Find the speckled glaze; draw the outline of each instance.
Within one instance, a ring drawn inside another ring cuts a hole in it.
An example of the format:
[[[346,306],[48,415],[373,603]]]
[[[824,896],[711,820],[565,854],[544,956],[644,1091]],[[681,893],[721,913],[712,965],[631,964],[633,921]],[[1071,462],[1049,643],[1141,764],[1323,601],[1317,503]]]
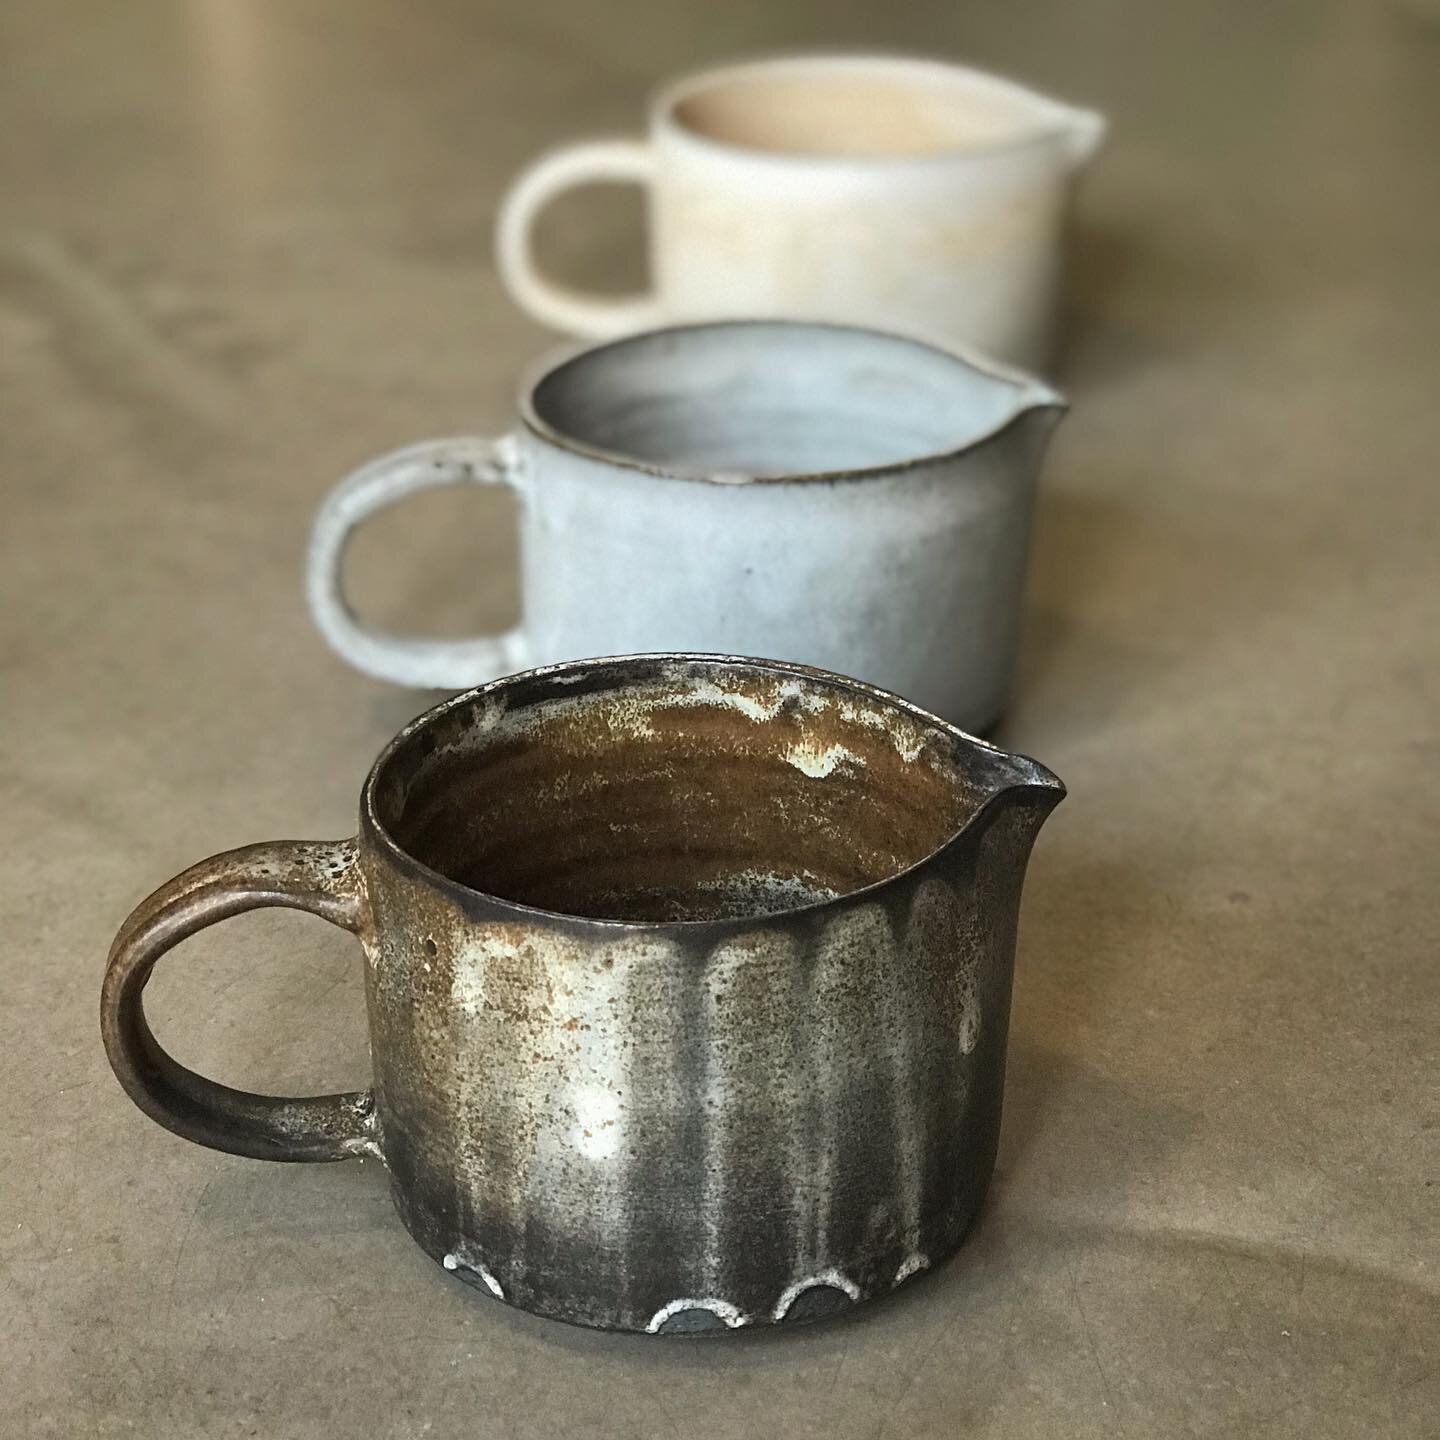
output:
[[[535,317],[562,332],[604,339],[668,322],[733,316],[819,319],[873,325],[974,348],[1012,363],[1043,369],[1052,355],[1066,228],[1075,179],[1103,140],[1104,119],[984,72],[936,60],[879,55],[811,55],[765,59],[692,75],[663,90],[652,103],[649,138],[595,140],[546,154],[518,178],[501,207],[496,230],[496,263],[511,294]],[[556,196],[574,187],[604,182],[646,187],[653,293],[622,299],[581,294],[544,276],[533,259],[531,237],[537,216]]]
[[[1016,372],[908,339],[850,327],[782,322],[732,322],[676,327],[585,349],[544,365],[521,390],[519,428],[499,442],[466,438],[426,442],[375,460],[340,483],[317,513],[308,558],[307,593],[315,623],[336,652],[370,675],[415,687],[464,688],[524,668],[604,654],[692,651],[762,655],[834,670],[892,690],[975,732],[994,724],[1007,699],[1017,649],[1034,498],[1042,459],[1064,402],[1050,387]],[[356,619],[339,582],[345,545],[364,518],[427,488],[499,482],[513,486],[520,499],[522,619],[509,633],[464,640],[428,640],[378,633]]]
[[[383,1158],[401,1218],[420,1245],[447,1270],[504,1303],[579,1324],[657,1334],[809,1320],[886,1292],[953,1252],[983,1199],[997,1147],[1017,913],[1029,848],[1064,787],[1038,763],[987,746],[887,694],[806,668],[719,657],[655,656],[583,662],[508,679],[458,697],[416,720],[382,753],[365,786],[357,841],[256,846],[204,862],[145,901],[119,932],[107,971],[101,1025],[113,1068],[139,1106],[174,1132],[227,1151],[276,1159]],[[170,1061],[146,1029],[139,995],[158,956],[200,927],[268,903],[307,908],[355,931],[364,945],[374,1092],[299,1100],[244,1095],[204,1080]]]

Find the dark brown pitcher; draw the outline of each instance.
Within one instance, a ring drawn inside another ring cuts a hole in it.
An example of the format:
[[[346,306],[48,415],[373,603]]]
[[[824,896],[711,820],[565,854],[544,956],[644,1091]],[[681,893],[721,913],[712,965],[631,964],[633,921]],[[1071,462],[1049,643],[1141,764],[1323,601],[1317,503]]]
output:
[[[583,661],[501,680],[447,701],[409,725],[381,754],[364,787],[357,840],[257,844],[203,861],[153,894],[125,922],[111,950],[102,999],[102,1031],[113,1069],[139,1107],[175,1133],[227,1152],[277,1160],[383,1159],[401,1218],[420,1245],[448,1270],[509,1304],[572,1323],[656,1333],[806,1320],[886,1292],[956,1249],[984,1194],[996,1156],[1018,906],[1024,870],[1038,828],[1065,791],[1044,766],[994,748],[882,691],[800,666],[718,657],[666,655]],[[149,1033],[140,996],[156,960],[177,943],[220,919],[272,904],[308,910],[358,934],[364,951],[374,1089],[299,1100],[225,1088],[176,1064]]]

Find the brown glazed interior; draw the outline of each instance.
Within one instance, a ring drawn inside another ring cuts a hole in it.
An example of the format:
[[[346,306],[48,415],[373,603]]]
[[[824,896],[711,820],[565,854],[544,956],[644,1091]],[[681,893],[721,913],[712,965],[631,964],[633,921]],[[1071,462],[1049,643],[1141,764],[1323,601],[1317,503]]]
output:
[[[402,735],[377,765],[370,787],[373,818],[404,852],[454,882],[505,900],[569,916],[643,922],[698,921],[777,912],[855,891],[894,876],[924,859],[958,831],[991,793],[975,760],[987,752],[936,719],[812,673],[737,662],[638,658],[574,666],[501,682],[443,707]]]

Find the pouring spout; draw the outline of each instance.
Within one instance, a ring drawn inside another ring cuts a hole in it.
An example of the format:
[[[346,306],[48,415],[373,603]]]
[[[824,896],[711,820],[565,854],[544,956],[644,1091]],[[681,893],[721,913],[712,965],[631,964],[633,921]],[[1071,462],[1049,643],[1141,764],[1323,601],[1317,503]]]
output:
[[[1069,402],[1062,394],[1038,379],[1027,377],[1027,383],[1017,399],[1017,414],[1024,416],[1048,417],[1048,425],[1053,426],[1068,412]]]
[[[1032,819],[1035,831],[1067,794],[1067,786],[1045,766],[1027,757],[1016,755],[1009,757],[1013,778],[996,790],[996,798],[1007,803]]]
[[[1064,144],[1072,169],[1077,170],[1089,163],[1103,143],[1108,129],[1108,123],[1103,115],[1093,110],[1072,108],[1067,110],[1064,120]]]
[[[1068,792],[1064,783],[1044,765],[1026,756],[996,750],[991,752],[982,773],[981,783],[986,797],[965,829],[981,834],[999,828],[1012,832],[1027,852],[1045,821]]]
[[[986,438],[1009,431],[1018,421],[1026,429],[1045,438],[1069,409],[1069,402],[1063,394],[1033,372],[979,353],[972,349],[950,342],[948,347],[975,375],[977,381],[976,396],[990,414],[994,428]]]
[[[1037,471],[1056,427],[1068,412],[1070,404],[1063,395],[1038,378],[1018,372],[1014,378],[1016,386],[1010,406],[1009,418],[993,436],[1009,448],[1016,464],[1026,471]]]

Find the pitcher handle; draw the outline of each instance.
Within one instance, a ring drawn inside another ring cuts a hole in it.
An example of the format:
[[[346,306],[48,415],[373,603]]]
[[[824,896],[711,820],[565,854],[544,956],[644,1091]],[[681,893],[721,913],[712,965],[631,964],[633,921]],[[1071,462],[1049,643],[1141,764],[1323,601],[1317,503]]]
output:
[[[182,941],[221,920],[258,908],[281,906],[307,911],[357,934],[366,923],[366,907],[358,869],[355,840],[338,842],[273,842],[248,846],[205,859],[161,887],[135,909],[120,928],[108,957],[101,998],[101,1035],[115,1075],[134,1103],[160,1125],[198,1144],[237,1155],[281,1161],[332,1161],[379,1152],[373,1094],[370,1090],[304,1098],[261,1095],[221,1085],[180,1065],[161,1047],[148,1026],[141,997],[157,960]]]
[[[543,155],[515,181],[501,203],[495,238],[496,263],[502,280],[518,304],[540,322],[560,331],[590,339],[609,339],[655,326],[661,319],[659,300],[652,293],[615,299],[586,294],[547,278],[538,268],[533,254],[532,231],[539,214],[562,192],[578,186],[604,182],[649,185],[655,176],[655,159],[648,142],[614,138],[587,142]]]
[[[342,480],[323,501],[313,524],[306,560],[306,597],[313,620],[330,647],[351,665],[372,677],[415,688],[463,689],[526,667],[523,626],[497,634],[458,640],[442,640],[396,635],[368,628],[360,622],[344,594],[341,572],[344,554],[354,530],[368,517],[425,490],[473,484],[504,484],[519,489],[520,453],[513,435],[493,441],[467,437],[422,442],[375,459]]]

